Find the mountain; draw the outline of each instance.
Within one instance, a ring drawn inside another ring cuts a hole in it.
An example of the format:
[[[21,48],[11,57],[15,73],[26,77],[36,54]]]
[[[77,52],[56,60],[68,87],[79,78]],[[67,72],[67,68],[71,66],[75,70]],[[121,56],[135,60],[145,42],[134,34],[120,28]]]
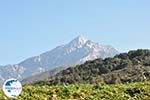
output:
[[[30,76],[38,74],[44,72],[48,70],[54,69],[59,66],[79,64],[86,62],[84,61],[92,60],[97,58],[101,58],[112,57],[119,53],[118,52],[118,51],[111,46],[107,45],[101,45],[85,38],[82,36],[78,36],[78,37],[74,39],[70,42],[68,44],[59,46],[47,52],[41,54],[37,56],[29,58],[19,63],[20,64],[8,65],[0,67],[0,82],[1,82],[8,78],[16,78],[20,80]]]
[[[124,53],[114,56],[116,57],[103,59],[99,58],[91,61],[86,61],[84,64],[78,65],[74,67],[70,67],[66,69],[61,71],[55,75],[48,78],[49,79],[39,81],[34,83],[34,82],[31,84],[38,85],[53,85],[64,84],[69,83],[67,84],[82,83],[88,83],[109,84],[122,83],[131,82],[146,81],[150,81],[150,50],[144,50],[140,49],[135,51],[129,51],[128,53]]]
[[[60,66],[56,68],[43,72],[39,74],[34,75],[26,78],[21,81],[22,84],[25,85],[23,84],[28,84],[36,82],[43,80],[45,80],[49,78],[50,78],[50,77],[55,75],[61,71],[66,69],[70,67],[74,67],[76,65],[63,65],[65,66]]]

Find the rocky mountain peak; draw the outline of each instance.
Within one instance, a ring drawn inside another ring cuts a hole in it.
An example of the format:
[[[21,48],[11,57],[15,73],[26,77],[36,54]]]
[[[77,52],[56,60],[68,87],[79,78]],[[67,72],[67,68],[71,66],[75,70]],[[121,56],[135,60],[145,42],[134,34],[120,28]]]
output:
[[[80,47],[84,45],[88,40],[88,39],[81,35],[79,35],[79,36],[72,40],[69,44],[70,46],[79,48]]]
[[[87,39],[84,36],[80,35],[67,44],[63,45],[64,46],[59,46],[53,49],[41,54],[34,57],[29,58],[23,61],[18,64],[4,66],[0,67],[0,84],[2,80],[2,79],[6,79],[10,77],[19,78],[17,79],[22,79],[39,73],[44,72],[47,70],[50,70],[55,68],[59,66],[70,65],[80,64],[86,62],[84,61],[93,60],[97,58],[101,58],[112,57],[119,53],[116,49],[107,45],[102,45],[100,44]],[[11,71],[11,75],[10,73]]]

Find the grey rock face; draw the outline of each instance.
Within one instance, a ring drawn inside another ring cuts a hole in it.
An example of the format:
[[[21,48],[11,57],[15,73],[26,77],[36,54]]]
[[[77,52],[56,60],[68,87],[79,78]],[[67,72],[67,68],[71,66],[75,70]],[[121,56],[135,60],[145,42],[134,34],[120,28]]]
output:
[[[20,64],[1,66],[0,69],[0,83],[9,78],[16,78],[20,80],[30,76],[38,74],[46,71],[52,69],[56,68],[56,66],[61,66],[65,65],[78,64],[83,63],[88,60],[92,60],[97,58],[101,58],[112,57],[120,52],[118,52],[118,51],[111,46],[107,45],[101,45],[98,43],[93,42],[90,40],[88,40],[82,36],[80,36],[76,38],[72,40],[72,41],[65,45],[59,46],[55,48],[54,49],[39,55],[34,57],[29,58],[19,63]]]

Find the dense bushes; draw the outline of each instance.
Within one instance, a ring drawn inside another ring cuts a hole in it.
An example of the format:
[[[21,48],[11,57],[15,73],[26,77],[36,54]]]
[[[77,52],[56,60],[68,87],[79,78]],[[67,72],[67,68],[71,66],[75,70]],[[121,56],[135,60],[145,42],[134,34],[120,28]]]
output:
[[[150,94],[150,82],[137,82],[139,83],[121,84],[109,85],[91,84],[74,84],[68,85],[66,84],[54,86],[25,86],[20,96],[16,99],[11,99],[14,100],[149,100]],[[0,100],[11,100],[4,96],[0,89]]]
[[[104,59],[104,60],[100,58],[92,61],[88,61],[81,65],[77,65],[76,67],[71,67],[67,69],[62,71],[53,77],[52,77],[47,80],[40,82],[38,82],[34,83],[40,85],[38,84],[45,85],[43,84],[52,85],[67,83],[71,84],[72,83],[106,83],[110,84],[117,83],[122,83],[136,81],[146,81],[150,80],[150,50],[146,50],[138,49],[140,50],[132,51],[127,52],[129,53],[124,53],[117,55],[116,56],[112,58],[108,58]]]

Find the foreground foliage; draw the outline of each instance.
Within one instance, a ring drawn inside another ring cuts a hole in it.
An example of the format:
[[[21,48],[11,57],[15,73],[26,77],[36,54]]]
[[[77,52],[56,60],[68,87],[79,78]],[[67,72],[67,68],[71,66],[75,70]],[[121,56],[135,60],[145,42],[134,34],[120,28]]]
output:
[[[15,99],[8,99],[8,98],[4,96],[4,95],[1,90],[0,93],[0,100],[150,100],[150,82],[138,82],[136,83],[117,84],[112,85],[88,84],[71,84],[65,85],[67,84],[52,86],[30,86],[24,86],[22,94],[17,98]]]

